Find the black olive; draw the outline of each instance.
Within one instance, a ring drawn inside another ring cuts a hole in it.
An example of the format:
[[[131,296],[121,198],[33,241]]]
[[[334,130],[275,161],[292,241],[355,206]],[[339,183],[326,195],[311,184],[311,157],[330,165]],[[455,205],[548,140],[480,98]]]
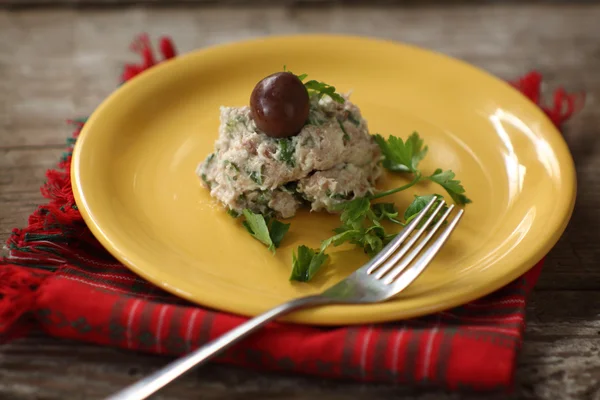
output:
[[[250,100],[251,114],[258,128],[270,137],[281,138],[293,136],[299,133],[308,118],[309,112],[309,98],[307,90],[304,85],[296,75],[288,72],[279,72],[266,77],[257,83],[251,94]]]

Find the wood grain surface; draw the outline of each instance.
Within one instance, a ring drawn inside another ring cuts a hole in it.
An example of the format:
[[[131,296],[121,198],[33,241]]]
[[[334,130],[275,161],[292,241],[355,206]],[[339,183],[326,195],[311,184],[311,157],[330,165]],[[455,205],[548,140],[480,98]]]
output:
[[[255,5],[264,6],[274,5],[291,7],[345,5],[388,6],[399,5],[403,6],[444,5],[448,4],[448,0],[0,0],[0,7],[15,9],[50,8],[93,7],[127,7],[133,5],[137,6],[141,5],[153,7],[176,6],[237,6],[242,5],[251,6]],[[527,0],[526,4],[563,3],[569,4],[594,2],[596,0]],[[498,0],[451,0],[451,4],[479,4],[496,3]],[[519,4],[520,0],[499,0],[504,3]]]
[[[28,214],[42,201],[38,189],[44,179],[44,171],[55,164],[70,132],[63,119],[87,115],[115,88],[122,63],[135,60],[126,47],[133,36],[144,30],[152,35],[171,34],[181,52],[208,45],[275,33],[332,32],[385,37],[427,47],[466,60],[508,80],[536,67],[545,75],[549,90],[559,85],[587,92],[587,107],[565,127],[565,135],[577,163],[579,192],[575,213],[565,234],[550,255],[529,306],[526,338],[518,362],[514,399],[600,399],[600,280],[598,234],[600,215],[600,145],[600,114],[597,103],[600,87],[600,5],[507,5],[389,8],[296,7],[280,6],[229,9],[214,7],[182,9],[123,8],[116,10],[0,11],[0,240],[4,241],[12,228],[25,225]],[[98,399],[163,365],[168,359],[46,338],[40,334],[0,347],[0,399]],[[155,398],[170,399],[349,399],[478,399],[483,396],[379,385],[367,385],[274,374],[265,374],[209,364],[171,386]],[[490,399],[507,399],[503,394],[485,396]]]

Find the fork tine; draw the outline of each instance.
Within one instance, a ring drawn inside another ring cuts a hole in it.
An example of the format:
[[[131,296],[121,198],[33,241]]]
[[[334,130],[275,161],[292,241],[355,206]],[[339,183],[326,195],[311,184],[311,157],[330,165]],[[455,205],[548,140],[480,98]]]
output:
[[[372,268],[372,272],[377,269],[376,279],[381,279],[388,271],[392,269],[395,265],[410,249],[422,235],[438,214],[445,204],[445,200],[440,200],[440,204],[436,208],[431,214],[423,225],[419,230],[397,253],[390,257],[380,269]]]
[[[387,274],[385,283],[390,283],[413,261],[427,244],[438,230],[454,208],[454,205],[451,205],[430,230],[423,240],[421,240],[407,256],[401,259],[395,257],[396,261],[400,260],[399,264],[392,265],[393,269]],[[382,274],[377,278],[380,279],[385,276]]]
[[[414,281],[423,271],[429,264],[435,255],[436,255],[447,240],[452,232],[455,228],[464,213],[462,208],[441,234],[425,252],[415,263],[414,265],[405,272],[395,281],[396,277],[390,281],[395,282],[394,289],[396,293],[404,289]],[[386,277],[386,284],[388,279]],[[440,226],[436,226],[437,229]]]
[[[387,259],[388,259],[412,232],[423,218],[427,212],[433,205],[437,199],[434,197],[420,213],[384,248],[372,262],[367,270],[367,274],[371,273],[375,270]]]

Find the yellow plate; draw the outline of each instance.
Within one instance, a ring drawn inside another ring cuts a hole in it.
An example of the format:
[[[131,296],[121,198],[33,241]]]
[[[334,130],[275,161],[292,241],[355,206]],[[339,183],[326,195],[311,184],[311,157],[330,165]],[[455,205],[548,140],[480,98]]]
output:
[[[331,306],[298,312],[289,317],[289,321],[324,325],[378,322],[416,316],[455,306],[494,291],[524,273],[547,253],[565,229],[574,204],[576,181],[572,158],[559,132],[537,107],[504,82],[462,62],[429,51],[390,42],[356,37],[312,35],[268,38],[208,48],[159,65],[120,87],[91,115],[76,145],[71,169],[77,204],[92,232],[111,253],[133,271],[167,291],[202,305],[251,317],[284,301],[329,287],[368,260],[360,251],[342,247],[333,250],[331,264],[310,283],[290,283],[291,253],[300,243],[316,248],[339,222],[339,217],[302,211],[291,222],[291,229],[275,257],[217,205],[196,178],[195,167],[212,149],[217,136],[219,105],[245,106],[256,81],[286,65],[293,71],[332,84],[342,91],[353,91],[352,99],[361,109],[373,133],[405,137],[417,130],[431,149],[421,167],[428,174],[438,167],[455,171],[473,201],[449,242],[422,276],[397,299],[382,304],[359,306]],[[442,192],[434,185],[424,185],[392,198],[402,210],[415,193]],[[387,188],[406,182],[406,178],[386,176],[378,186]]]

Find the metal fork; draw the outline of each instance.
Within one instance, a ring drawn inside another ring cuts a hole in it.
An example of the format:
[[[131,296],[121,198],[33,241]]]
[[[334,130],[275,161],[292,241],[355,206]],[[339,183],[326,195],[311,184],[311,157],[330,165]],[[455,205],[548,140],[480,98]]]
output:
[[[455,205],[444,208],[445,202],[441,199],[432,212],[427,216],[428,212],[438,200],[434,197],[427,205],[387,246],[366,264],[348,277],[320,294],[299,298],[280,305],[248,321],[200,348],[180,358],[121,391],[107,398],[109,400],[140,400],[146,398],[194,367],[210,359],[274,319],[297,309],[320,305],[343,304],[365,304],[381,302],[389,299],[410,285],[423,271],[440,249],[456,226],[463,213],[462,208],[434,240],[433,238],[450,214]],[[425,222],[420,224],[427,215]]]

